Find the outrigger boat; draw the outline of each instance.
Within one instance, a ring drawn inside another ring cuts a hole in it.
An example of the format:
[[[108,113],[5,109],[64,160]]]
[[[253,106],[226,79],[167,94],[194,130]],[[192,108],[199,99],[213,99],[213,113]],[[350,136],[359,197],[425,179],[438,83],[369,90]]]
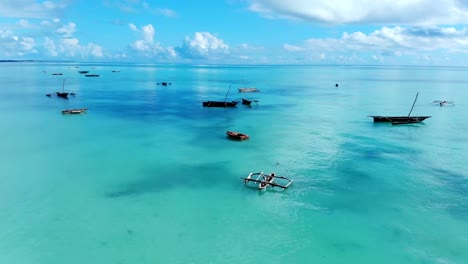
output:
[[[448,105],[455,106],[455,103],[452,101],[448,101],[442,100],[444,101],[438,100],[436,100],[431,103],[436,104],[440,104],[438,105],[442,106]]]
[[[245,184],[249,183],[250,182],[258,183],[258,189],[260,190],[264,190],[268,187],[278,187],[284,189],[286,189],[292,184],[293,180],[285,177],[283,176],[277,176],[273,173],[266,175],[262,172],[252,172],[245,178],[240,178],[243,179]],[[274,180],[278,178],[286,181],[286,183],[284,184],[275,183]]]

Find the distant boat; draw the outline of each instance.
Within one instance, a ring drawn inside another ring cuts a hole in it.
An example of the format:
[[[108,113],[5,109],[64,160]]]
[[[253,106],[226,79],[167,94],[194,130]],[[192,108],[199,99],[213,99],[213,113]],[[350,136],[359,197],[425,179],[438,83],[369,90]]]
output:
[[[244,105],[251,106],[252,102],[258,102],[258,100],[249,100],[244,98],[240,99],[242,100],[242,104]]]
[[[90,72],[88,71],[78,71],[78,73],[82,74],[86,74]]]
[[[232,131],[227,131],[226,133],[228,137],[228,138],[236,140],[245,140],[249,139],[249,136],[246,134],[241,133]]]
[[[56,92],[56,95],[59,97],[63,98],[68,99],[68,94],[70,93],[66,92]]]
[[[68,99],[69,92],[68,94],[68,92],[64,92],[65,79],[64,78],[62,88],[62,92],[56,92],[56,95],[59,97],[66,99]]]
[[[99,77],[99,74],[86,74],[85,77]]]
[[[390,122],[394,125],[405,124],[418,123],[423,121],[426,119],[432,117],[430,116],[411,116],[411,113],[417,100],[419,92],[416,95],[416,96],[410,111],[408,115],[406,116],[368,116],[373,118],[374,122]]]
[[[240,93],[255,92],[259,92],[260,90],[256,88],[238,88],[238,90]]]
[[[242,104],[245,105],[252,105],[250,104],[254,101],[246,99],[242,98]]]
[[[162,83],[157,83],[159,86],[160,84],[164,86],[170,85],[173,83],[167,82],[160,82]]]
[[[444,101],[438,100],[434,101],[431,103],[438,104],[441,106],[447,106],[445,105],[455,106],[455,103],[453,101],[449,101],[443,100]]]
[[[62,110],[62,114],[82,114],[86,112],[88,108],[80,108],[78,109],[74,109]]]
[[[52,75],[63,75],[63,73],[52,73]]]

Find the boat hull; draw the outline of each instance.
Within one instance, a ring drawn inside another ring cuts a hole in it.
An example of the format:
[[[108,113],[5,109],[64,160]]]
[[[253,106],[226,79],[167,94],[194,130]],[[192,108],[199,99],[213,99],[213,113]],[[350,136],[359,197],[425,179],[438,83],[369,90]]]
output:
[[[239,133],[240,132],[227,131],[226,133],[229,139],[238,140],[245,140],[249,139],[249,136],[245,134]]]
[[[373,118],[374,122],[380,122],[399,123],[416,123],[424,121],[426,119],[432,117],[430,116],[383,116],[369,116]]]
[[[218,101],[204,101],[203,103],[203,107],[237,107],[235,106],[239,103],[235,101],[230,102]]]
[[[259,92],[260,90],[256,88],[238,88],[238,91],[241,93],[255,92]]]

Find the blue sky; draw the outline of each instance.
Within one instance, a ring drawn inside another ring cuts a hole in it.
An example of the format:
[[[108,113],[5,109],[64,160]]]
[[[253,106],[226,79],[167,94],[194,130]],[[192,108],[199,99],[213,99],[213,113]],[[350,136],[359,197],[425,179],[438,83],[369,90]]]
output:
[[[91,0],[0,0],[0,59],[69,60],[83,62],[189,63],[194,64],[336,64],[427,65],[468,66],[468,0],[342,0],[338,1],[308,0],[161,0]]]

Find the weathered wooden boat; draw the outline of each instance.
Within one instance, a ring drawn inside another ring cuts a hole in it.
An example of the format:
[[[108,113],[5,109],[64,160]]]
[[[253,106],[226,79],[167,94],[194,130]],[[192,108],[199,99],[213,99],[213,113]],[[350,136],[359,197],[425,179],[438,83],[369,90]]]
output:
[[[238,88],[238,90],[240,93],[255,92],[259,92],[260,90],[256,88],[247,88],[243,87],[245,88]]]
[[[411,114],[414,108],[414,106],[417,100],[419,92],[416,95],[416,96],[410,111],[408,115],[406,116],[368,116],[373,118],[374,122],[389,122],[395,125],[403,124],[407,124],[418,123],[423,121],[426,119],[432,117],[430,116],[411,116]]]
[[[292,184],[293,180],[285,177],[283,176],[277,176],[273,173],[266,175],[262,172],[252,172],[245,178],[240,178],[243,179],[245,184],[252,182],[254,183],[258,183],[258,189],[261,190],[266,190],[266,188],[271,187],[278,187],[284,189],[286,189]],[[285,184],[281,184],[273,181],[276,179],[282,179],[283,183]]]
[[[62,114],[82,114],[86,112],[88,108],[80,108],[78,109],[72,109],[62,110]]]
[[[421,122],[426,119],[432,117],[430,116],[410,116],[412,117],[404,116],[369,116],[372,117],[374,120],[374,122],[391,122],[389,123],[398,122],[409,122],[413,121],[415,123]]]
[[[64,98],[64,99],[68,99],[69,92],[68,94],[68,92],[64,92],[65,78],[63,81],[62,88],[62,92],[55,92],[58,98],[59,97]]]
[[[249,136],[246,134],[241,133],[232,131],[227,131],[226,133],[229,139],[238,140],[245,140],[249,139]]]
[[[67,99],[69,94],[68,92],[56,92],[56,94],[58,97],[65,98]]]
[[[202,103],[204,107],[236,107],[236,106],[238,103],[238,101],[227,102],[223,101],[205,101]]]

